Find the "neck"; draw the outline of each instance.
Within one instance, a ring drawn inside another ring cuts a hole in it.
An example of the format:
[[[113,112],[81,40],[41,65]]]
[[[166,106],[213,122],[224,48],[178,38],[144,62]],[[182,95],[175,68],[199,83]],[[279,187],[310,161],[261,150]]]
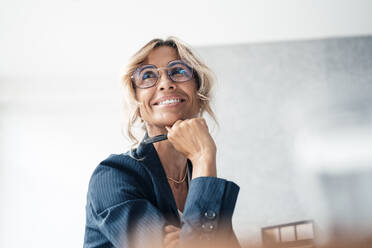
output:
[[[163,167],[165,171],[167,176],[176,180],[180,180],[184,177],[185,173],[187,158],[181,153],[177,151],[174,147],[167,139],[163,141],[154,143],[155,150],[156,150]],[[166,134],[167,132],[165,128],[159,128],[155,129],[151,128],[147,130],[149,137],[151,137],[162,134]]]

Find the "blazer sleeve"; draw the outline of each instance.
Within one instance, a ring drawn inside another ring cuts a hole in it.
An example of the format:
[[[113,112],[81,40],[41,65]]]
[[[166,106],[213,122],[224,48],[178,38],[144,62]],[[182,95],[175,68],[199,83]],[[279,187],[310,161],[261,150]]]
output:
[[[151,178],[147,171],[137,163],[129,161],[120,161],[116,158],[106,160],[98,166],[91,179],[88,192],[86,233],[84,247],[108,247],[127,248],[148,247],[150,242],[152,248],[163,247],[163,228],[167,223],[166,218],[154,204],[156,195],[152,192]],[[209,240],[224,229],[231,230],[231,220],[239,187],[233,183],[219,178],[202,177],[191,180],[188,194],[181,223],[180,243],[187,246],[191,240],[198,239]]]
[[[186,246],[193,243],[201,244],[215,242],[219,242],[217,247],[240,247],[239,243],[233,231],[231,221],[239,191],[239,186],[232,182],[224,179],[213,177],[199,177],[192,180],[191,179],[189,191],[186,202],[183,215],[181,220],[182,226],[180,237],[181,246]],[[221,242],[225,242],[229,246],[224,246]]]

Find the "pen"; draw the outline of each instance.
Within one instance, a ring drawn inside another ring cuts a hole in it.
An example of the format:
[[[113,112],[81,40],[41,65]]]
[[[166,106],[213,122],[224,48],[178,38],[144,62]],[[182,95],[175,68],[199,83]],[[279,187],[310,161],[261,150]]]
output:
[[[160,134],[162,135],[158,135],[153,137],[149,137],[143,140],[145,141],[142,141],[146,144],[149,144],[157,142],[164,140],[168,139],[167,138],[167,134]]]

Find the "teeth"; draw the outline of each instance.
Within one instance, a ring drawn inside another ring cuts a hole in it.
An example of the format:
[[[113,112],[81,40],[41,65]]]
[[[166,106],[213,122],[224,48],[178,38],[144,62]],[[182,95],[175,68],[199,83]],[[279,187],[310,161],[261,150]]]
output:
[[[166,100],[158,103],[160,104],[158,105],[163,105],[170,104],[174,103],[181,102],[181,99],[168,99],[170,100]]]

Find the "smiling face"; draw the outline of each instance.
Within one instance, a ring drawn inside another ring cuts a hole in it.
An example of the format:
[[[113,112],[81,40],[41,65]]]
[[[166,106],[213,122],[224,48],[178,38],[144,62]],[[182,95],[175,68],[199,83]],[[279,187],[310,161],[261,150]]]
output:
[[[160,76],[156,84],[152,87],[144,89],[136,88],[136,98],[139,103],[140,101],[140,113],[141,117],[146,123],[147,130],[150,136],[163,133],[165,126],[171,126],[178,120],[183,120],[197,117],[200,109],[199,104],[199,100],[197,94],[197,85],[194,78],[188,81],[182,82],[174,82],[169,79],[165,69],[161,69],[159,72]],[[175,49],[168,46],[162,46],[153,50],[148,56],[143,64],[151,64],[156,66],[157,68],[166,67],[169,62],[180,59]]]

